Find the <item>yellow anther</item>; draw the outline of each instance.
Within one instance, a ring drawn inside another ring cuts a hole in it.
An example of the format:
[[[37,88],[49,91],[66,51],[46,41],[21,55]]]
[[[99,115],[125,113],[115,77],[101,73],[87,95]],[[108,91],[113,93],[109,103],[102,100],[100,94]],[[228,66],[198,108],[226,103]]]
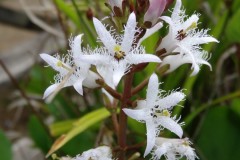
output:
[[[170,117],[170,114],[168,110],[163,110],[162,113],[163,117],[164,116]]]
[[[67,67],[69,66],[63,65],[65,64],[60,61],[59,61],[55,64],[59,67],[61,67],[69,71],[71,71],[71,68]]]
[[[197,27],[197,23],[195,22],[194,22],[183,32],[186,33],[188,31]]]
[[[120,45],[116,45],[114,48],[114,53],[115,51],[114,56],[114,58],[118,60],[118,61],[124,58],[125,54],[122,50],[121,52],[121,46]]]
[[[184,140],[182,144],[186,146],[189,146],[189,142],[186,140]]]
[[[62,67],[63,65],[64,64],[60,61],[58,61],[56,65],[59,67]]]
[[[121,51],[121,46],[119,45],[115,45],[114,48],[114,52],[118,52]]]

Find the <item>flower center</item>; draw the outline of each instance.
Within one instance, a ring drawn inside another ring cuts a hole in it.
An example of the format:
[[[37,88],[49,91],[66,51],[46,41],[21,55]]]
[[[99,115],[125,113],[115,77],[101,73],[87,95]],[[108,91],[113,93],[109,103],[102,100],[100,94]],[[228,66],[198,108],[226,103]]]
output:
[[[168,110],[163,110],[161,114],[163,116],[170,117],[170,114]]]
[[[180,41],[184,39],[185,37],[186,39],[187,34],[186,34],[188,31],[193,29],[197,27],[197,23],[195,22],[193,22],[187,29],[183,30],[183,29],[179,31],[178,30],[178,34],[176,38],[176,39]]]
[[[70,68],[60,61],[59,61],[56,63],[57,67],[61,67],[67,70],[67,71],[71,71],[71,68]]]
[[[121,51],[121,46],[120,45],[116,45],[114,48],[114,58],[119,61],[119,60],[124,59],[125,55],[125,52]]]
[[[159,116],[163,116],[170,117],[170,115],[171,115],[169,111],[165,109],[166,110],[160,111],[156,110],[155,112],[154,109],[151,109],[151,113],[150,114],[153,118],[157,118]],[[153,106],[156,108],[158,107],[155,107],[159,105],[157,105]]]
[[[189,141],[185,140],[182,142],[182,145],[189,146],[190,145]]]

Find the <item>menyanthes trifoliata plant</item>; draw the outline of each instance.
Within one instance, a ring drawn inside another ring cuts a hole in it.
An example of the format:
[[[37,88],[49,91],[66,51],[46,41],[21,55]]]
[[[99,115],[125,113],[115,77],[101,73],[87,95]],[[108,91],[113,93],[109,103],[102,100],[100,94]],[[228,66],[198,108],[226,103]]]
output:
[[[129,159],[136,159],[141,155],[132,152],[131,147],[141,153],[141,148],[146,148],[141,156],[147,159],[158,160],[164,158],[168,160],[177,160],[183,157],[189,160],[199,159],[189,139],[185,137],[182,127],[185,123],[180,119],[181,115],[174,115],[173,110],[178,107],[183,107],[180,103],[185,100],[184,89],[179,88],[168,91],[160,89],[163,82],[159,82],[159,77],[163,75],[173,74],[174,70],[184,64],[190,64],[192,71],[191,76],[195,75],[199,72],[201,65],[205,64],[211,68],[211,64],[208,61],[211,55],[200,46],[203,44],[214,42],[219,42],[215,38],[208,34],[209,29],[199,29],[199,14],[195,13],[190,16],[186,15],[181,0],[176,0],[175,5],[173,9],[168,8],[173,0],[148,0],[135,2],[127,0],[108,0],[105,5],[110,9],[111,13],[108,17],[113,23],[113,25],[108,24],[103,20],[93,17],[92,21],[97,35],[96,39],[97,47],[85,46],[82,45],[84,33],[82,33],[77,36],[70,38],[69,43],[70,49],[67,54],[51,56],[45,53],[40,55],[43,60],[58,73],[54,77],[54,83],[47,88],[42,98],[50,100],[57,94],[59,90],[65,87],[73,86],[80,96],[84,96],[83,88],[101,89],[104,104],[110,113],[114,132],[114,142],[110,144],[86,151],[74,158],[67,157],[73,160],[105,160],[116,159],[120,160]],[[146,125],[146,130],[145,142],[141,143],[142,145],[134,144],[133,140],[129,138],[128,134],[130,129],[127,122],[128,117]],[[168,33],[159,36],[159,42],[151,52],[147,52],[145,48],[148,44],[142,45],[155,33],[159,31],[164,28]],[[155,70],[138,84],[133,85],[134,78],[136,73],[142,72],[151,63],[155,64]],[[145,96],[139,95],[140,91],[145,91]]]

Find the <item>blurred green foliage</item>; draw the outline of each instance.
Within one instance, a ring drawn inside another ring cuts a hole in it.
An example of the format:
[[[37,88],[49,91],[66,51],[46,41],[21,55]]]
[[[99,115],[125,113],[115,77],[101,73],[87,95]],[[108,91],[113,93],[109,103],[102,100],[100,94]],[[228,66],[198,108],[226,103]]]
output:
[[[0,130],[0,149],[1,153],[0,160],[12,160],[12,159],[13,155],[12,157],[11,143],[2,130]]]

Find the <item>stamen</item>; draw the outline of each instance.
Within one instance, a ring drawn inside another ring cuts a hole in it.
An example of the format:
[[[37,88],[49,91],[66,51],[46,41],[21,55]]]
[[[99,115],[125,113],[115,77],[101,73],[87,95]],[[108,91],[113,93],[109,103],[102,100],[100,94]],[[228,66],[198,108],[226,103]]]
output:
[[[58,61],[56,65],[59,67],[61,67],[67,70],[67,71],[71,71],[71,68],[67,67],[69,66],[63,65],[65,64],[60,61]]]
[[[193,29],[197,27],[197,24],[198,23],[194,22],[185,30],[181,29],[183,30],[178,31],[178,35],[177,35],[176,39],[180,41],[184,39],[184,37],[185,39],[187,35],[186,34],[188,31]]]
[[[197,23],[195,22],[193,22],[185,31],[185,33],[188,31],[197,27]]]
[[[115,59],[119,61],[119,60],[124,59],[125,55],[125,52],[121,51],[121,46],[120,45],[116,45],[114,48],[114,53],[115,51],[114,57]]]
[[[170,117],[170,114],[168,110],[163,110],[162,113],[163,116]]]

